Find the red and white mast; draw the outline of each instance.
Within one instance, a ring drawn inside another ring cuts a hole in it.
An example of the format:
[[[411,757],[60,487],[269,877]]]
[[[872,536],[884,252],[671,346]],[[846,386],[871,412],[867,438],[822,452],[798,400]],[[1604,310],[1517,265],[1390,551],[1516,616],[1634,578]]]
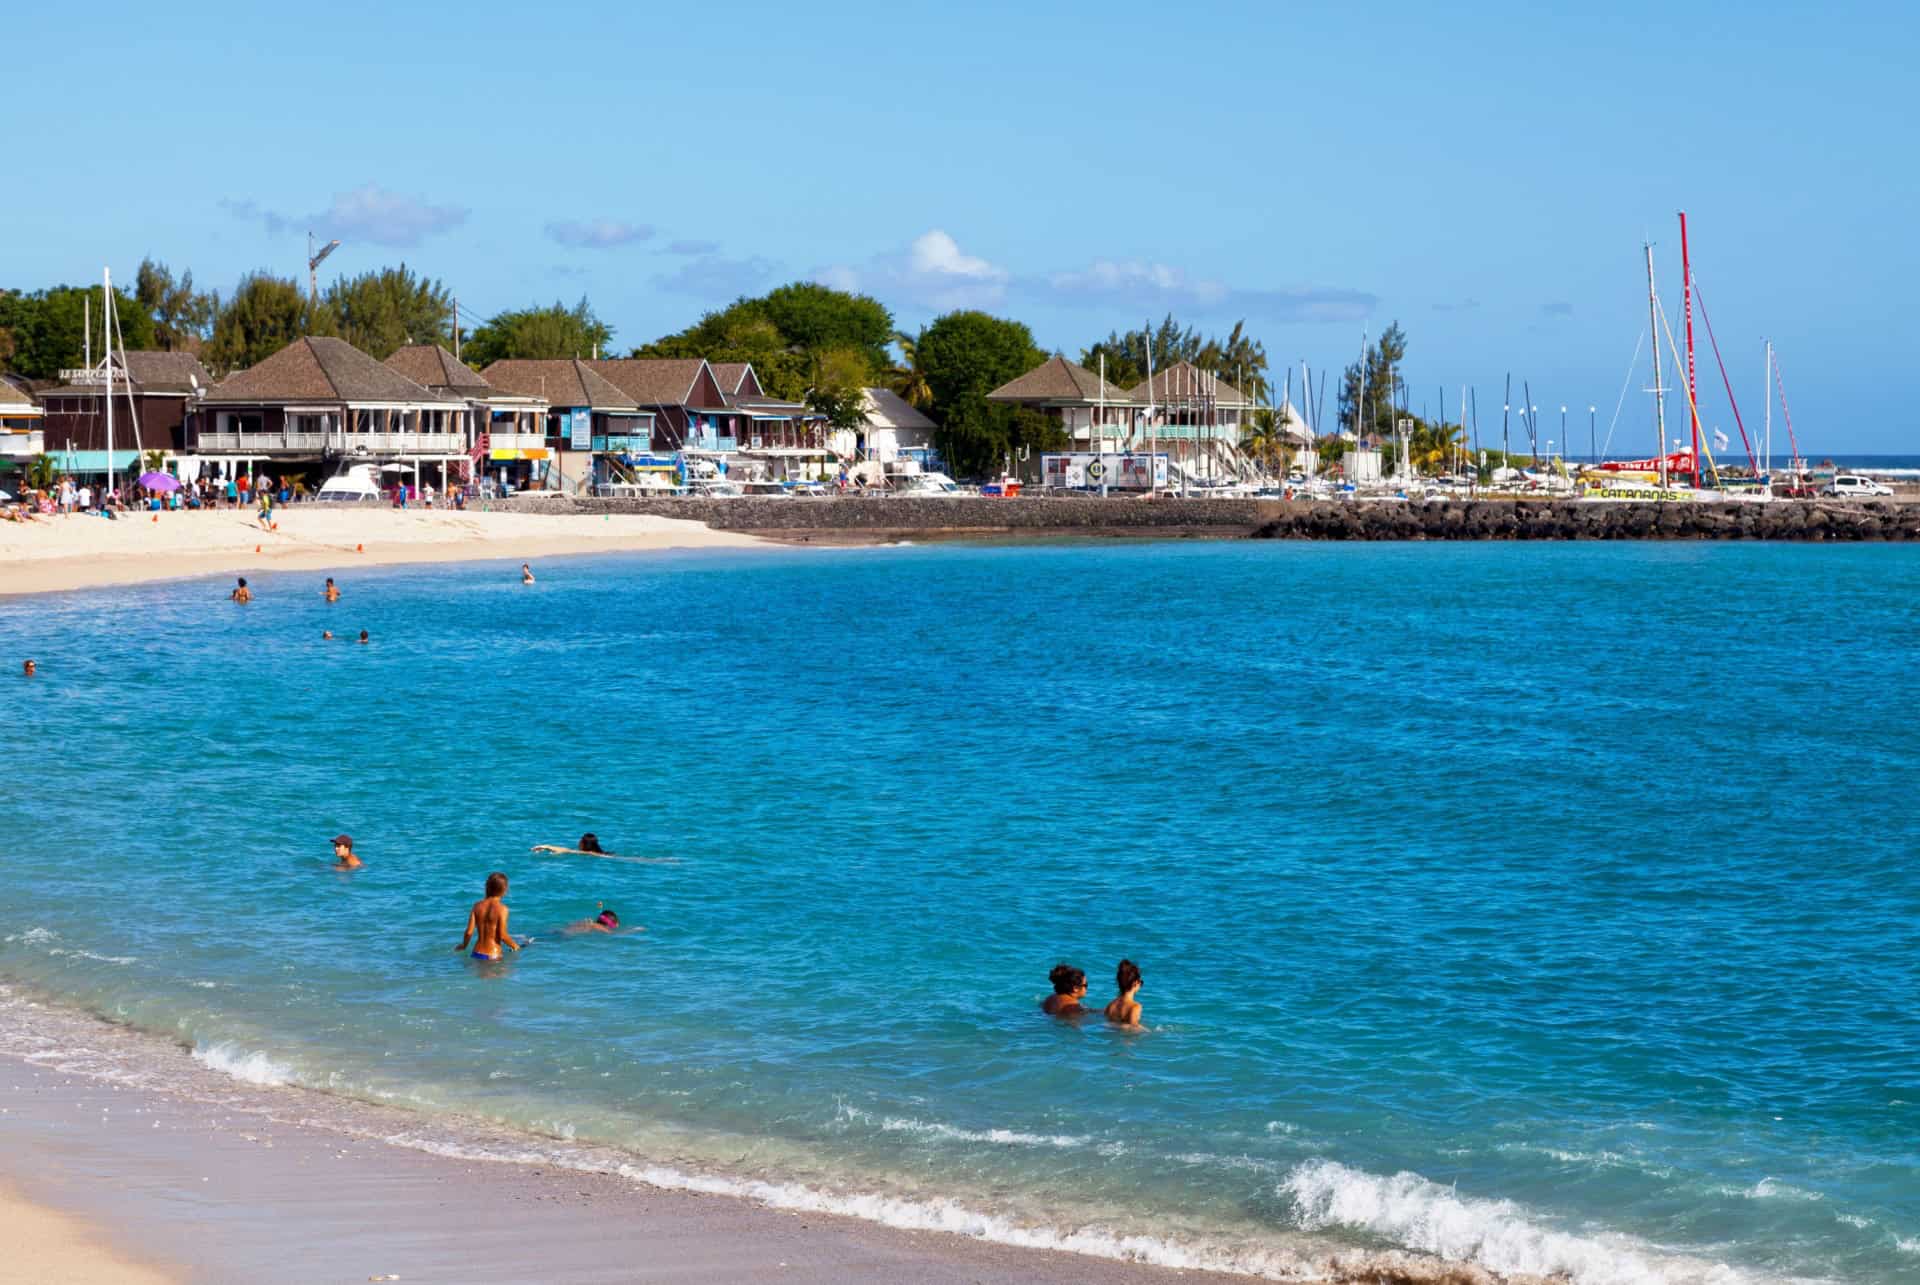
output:
[[[1679,217],[1682,252],[1688,399],[1692,436],[1692,469],[1695,488],[1701,485],[1700,462],[1700,428],[1697,405],[1697,388],[1695,374],[1695,356],[1693,332],[1693,309],[1692,302],[1693,286],[1688,249],[1687,223],[1685,211],[1679,211]]]

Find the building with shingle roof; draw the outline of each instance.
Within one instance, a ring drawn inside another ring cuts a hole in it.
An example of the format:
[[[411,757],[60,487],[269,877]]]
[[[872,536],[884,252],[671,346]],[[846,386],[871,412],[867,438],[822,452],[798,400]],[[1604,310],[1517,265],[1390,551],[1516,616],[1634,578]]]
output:
[[[550,404],[544,395],[498,387],[437,343],[404,346],[386,359],[386,365],[446,399],[465,402],[474,434],[470,454],[476,468],[489,468],[508,482],[526,480],[513,475],[533,471],[499,467],[504,462],[547,460],[553,447],[548,443]],[[559,437],[565,426],[553,426],[553,435]]]
[[[1095,373],[1056,354],[1044,363],[987,394],[988,401],[1034,409],[1057,420],[1070,437],[1092,441],[1096,438],[1124,439],[1134,424],[1136,407],[1133,397]]]
[[[114,352],[111,357],[115,469],[126,469],[142,451],[158,450],[176,455],[186,449],[186,424],[200,396],[215,383],[194,353],[155,351]],[[78,473],[106,471],[106,396],[108,388],[108,358],[86,369],[62,372],[67,381],[40,394],[45,414],[45,449],[62,453],[62,462]]]
[[[0,472],[10,473],[24,469],[26,462],[44,450],[43,411],[28,392],[0,378]]]
[[[658,415],[599,371],[601,363],[570,358],[566,359],[503,359],[488,366],[483,374],[496,389],[545,399],[548,404],[545,449],[555,452],[592,452],[591,473],[596,484],[620,479],[624,471],[635,467],[666,468],[664,461],[639,460],[655,449]],[[529,453],[537,448],[523,441],[517,458],[496,438],[490,446],[491,466],[498,470],[504,461],[545,457]]]
[[[473,414],[464,400],[434,391],[336,337],[306,336],[215,386],[202,396],[191,432],[195,453],[224,471],[236,466],[250,471],[258,460],[278,463],[279,470],[331,461],[439,463],[443,483],[455,476],[451,466],[466,461],[473,442]]]

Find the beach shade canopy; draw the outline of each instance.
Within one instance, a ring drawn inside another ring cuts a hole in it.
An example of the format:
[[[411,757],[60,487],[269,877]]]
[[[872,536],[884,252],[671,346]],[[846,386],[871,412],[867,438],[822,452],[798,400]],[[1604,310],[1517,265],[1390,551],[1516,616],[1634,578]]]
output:
[[[382,465],[380,471],[384,473],[402,473],[416,471],[415,465],[395,462]]]
[[[147,472],[139,476],[138,484],[149,491],[170,492],[179,489],[181,483],[172,474],[163,472]]]

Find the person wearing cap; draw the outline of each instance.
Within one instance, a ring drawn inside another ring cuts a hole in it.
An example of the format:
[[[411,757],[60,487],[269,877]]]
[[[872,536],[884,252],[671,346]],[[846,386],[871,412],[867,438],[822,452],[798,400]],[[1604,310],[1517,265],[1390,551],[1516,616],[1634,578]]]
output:
[[[334,837],[332,842],[336,859],[335,868],[348,870],[360,868],[365,864],[353,851],[353,841],[350,835],[341,834]]]

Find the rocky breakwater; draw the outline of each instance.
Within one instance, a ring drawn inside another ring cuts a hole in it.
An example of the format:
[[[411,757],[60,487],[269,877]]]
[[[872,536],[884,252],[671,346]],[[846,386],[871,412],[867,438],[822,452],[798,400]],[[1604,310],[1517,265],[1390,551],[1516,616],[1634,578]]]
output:
[[[1920,541],[1920,503],[1789,501],[1720,504],[1584,503],[1568,500],[1494,500],[1435,503],[1092,497],[897,497],[579,498],[546,496],[511,499],[501,506],[518,512],[643,514],[703,522],[713,528],[791,540],[866,542],[879,540],[965,536],[1107,536],[1353,540],[1612,540],[1623,539],[1833,541]]]
[[[1080,496],[995,498],[962,495],[936,498],[898,496],[690,498],[529,498],[506,501],[505,507],[524,512],[613,513],[641,514],[699,521],[719,529],[779,538],[862,541],[936,535],[1194,535],[1234,539],[1252,534],[1290,505],[1277,501]]]
[[[1795,502],[1698,504],[1678,503],[1583,503],[1575,501],[1490,500],[1446,503],[1329,502],[1285,504],[1253,533],[1256,538],[1320,540],[1634,540],[1920,541],[1920,504],[1896,503]]]

